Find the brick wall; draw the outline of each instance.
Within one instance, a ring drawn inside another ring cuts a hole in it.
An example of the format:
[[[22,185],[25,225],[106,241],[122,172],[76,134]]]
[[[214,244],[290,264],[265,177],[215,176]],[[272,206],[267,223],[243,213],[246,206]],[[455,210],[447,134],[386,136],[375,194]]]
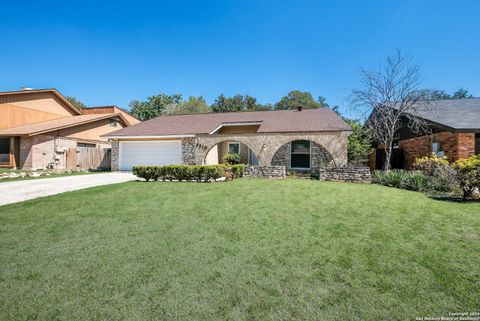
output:
[[[475,155],[475,133],[456,133],[458,145],[457,154],[458,152],[457,159],[472,157],[471,156]]]
[[[447,159],[452,162],[459,159],[469,157],[475,154],[475,133],[462,133],[442,132],[430,135],[399,141],[399,147],[402,148],[405,159],[405,167],[410,168],[413,164],[416,158],[426,156],[432,154],[431,144],[435,142],[440,144],[440,150],[445,152]]]

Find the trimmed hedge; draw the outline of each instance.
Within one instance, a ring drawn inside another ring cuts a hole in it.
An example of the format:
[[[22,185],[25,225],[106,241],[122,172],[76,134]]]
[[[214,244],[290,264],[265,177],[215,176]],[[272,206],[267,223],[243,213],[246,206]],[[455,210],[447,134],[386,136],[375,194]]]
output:
[[[222,165],[208,165],[204,166],[196,165],[178,165],[156,166],[134,166],[132,170],[133,174],[148,181],[152,180],[156,181],[160,179],[164,181],[169,180],[188,181],[207,182],[211,180],[216,180],[221,177],[225,176],[228,179],[233,179],[242,177],[246,167],[244,164],[226,165],[220,164]]]

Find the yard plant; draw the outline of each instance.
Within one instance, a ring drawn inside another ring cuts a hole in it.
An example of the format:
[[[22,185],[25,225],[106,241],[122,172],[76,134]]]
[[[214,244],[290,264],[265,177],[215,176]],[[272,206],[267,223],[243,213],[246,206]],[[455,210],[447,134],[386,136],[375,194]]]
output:
[[[146,180],[147,182],[151,180],[155,181],[159,180],[166,181],[166,180],[171,181],[175,180],[182,181],[188,181],[207,182],[211,180],[216,180],[225,175],[228,179],[233,179],[242,177],[246,167],[244,164],[226,165],[221,164],[219,165],[208,165],[204,166],[200,165],[177,165],[155,166],[134,166],[132,170],[134,175]]]
[[[226,153],[223,157],[223,159],[226,163],[232,165],[241,163],[240,162],[241,158],[239,154],[235,153]]]
[[[455,162],[454,167],[457,172],[457,177],[463,192],[463,197],[467,198],[471,196],[476,192],[478,193],[480,189],[480,154],[465,159],[461,159]]]
[[[480,299],[480,215],[480,203],[456,203],[433,200],[420,193],[374,185],[321,182],[309,180],[267,180],[241,179],[225,184],[165,183],[150,184],[135,182],[92,188],[0,207],[0,320],[333,320],[411,320],[419,316],[446,315],[453,311],[478,311]]]

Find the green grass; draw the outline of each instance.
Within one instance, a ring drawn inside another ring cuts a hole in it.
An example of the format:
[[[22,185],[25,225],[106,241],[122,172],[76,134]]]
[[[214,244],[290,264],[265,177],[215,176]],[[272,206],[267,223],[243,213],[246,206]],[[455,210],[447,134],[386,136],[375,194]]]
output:
[[[73,176],[84,175],[88,174],[109,173],[109,171],[93,172],[74,171],[76,172],[66,172],[62,173],[62,172],[52,174],[47,176],[27,177],[5,178],[0,179],[0,183],[5,182],[6,182],[29,180],[58,177]],[[19,173],[24,172],[29,172],[31,171],[25,170],[18,170],[4,169],[0,169],[0,173],[11,172]]]
[[[299,180],[244,180],[216,184],[135,182],[99,187],[0,207],[0,320],[9,320],[352,320],[408,320],[417,317],[447,315],[451,312],[480,311],[480,203],[450,203],[430,199],[422,194],[374,185],[361,185]]]

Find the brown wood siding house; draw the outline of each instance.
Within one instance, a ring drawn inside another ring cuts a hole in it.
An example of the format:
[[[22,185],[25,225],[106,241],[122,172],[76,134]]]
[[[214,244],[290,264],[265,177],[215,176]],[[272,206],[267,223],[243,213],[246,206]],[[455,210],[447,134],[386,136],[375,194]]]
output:
[[[399,131],[397,140],[394,143],[394,151],[391,164],[393,168],[411,168],[417,158],[429,155],[436,152],[437,155],[446,157],[450,162],[469,157],[480,153],[480,98],[467,99],[440,100],[429,103],[428,107],[424,108],[419,108],[421,116],[429,123],[428,127],[427,134],[419,135],[414,135],[407,127],[403,128]],[[383,147],[379,146],[371,152],[369,159],[371,169],[382,169],[384,164],[384,152]]]
[[[7,92],[0,92],[0,167],[30,169],[54,168],[63,169],[67,168],[67,153],[77,151],[79,147],[88,147],[100,149],[110,148],[110,142],[101,135],[138,123],[137,119],[115,106],[109,109],[102,109],[103,112],[91,113],[88,108],[80,111],[73,106],[55,89],[44,89]]]

